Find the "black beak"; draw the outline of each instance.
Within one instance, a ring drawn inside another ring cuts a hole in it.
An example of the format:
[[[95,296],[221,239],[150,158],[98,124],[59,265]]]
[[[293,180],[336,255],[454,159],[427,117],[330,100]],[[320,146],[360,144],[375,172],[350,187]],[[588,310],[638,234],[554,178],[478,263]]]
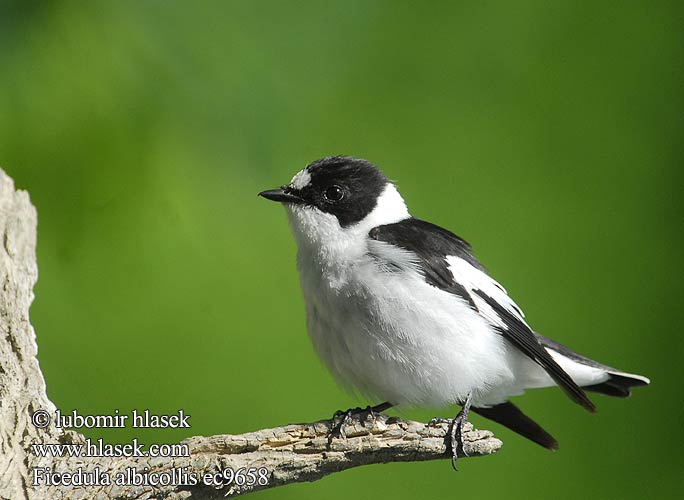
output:
[[[291,203],[304,203],[304,200],[298,196],[287,192],[284,188],[277,188],[279,189],[268,190],[260,192],[258,195],[263,197],[269,200],[280,202]]]

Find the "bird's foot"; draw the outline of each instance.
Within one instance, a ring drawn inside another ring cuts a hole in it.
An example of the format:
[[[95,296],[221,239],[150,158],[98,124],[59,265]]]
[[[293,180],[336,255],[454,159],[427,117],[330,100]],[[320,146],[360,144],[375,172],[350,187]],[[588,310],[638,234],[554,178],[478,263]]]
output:
[[[462,409],[455,418],[451,418],[433,417],[426,425],[434,427],[443,424],[448,424],[445,440],[447,449],[451,451],[452,465],[455,471],[457,470],[456,463],[460,453],[463,456],[469,456],[465,450],[463,440],[464,427],[467,420],[467,416],[464,418]]]
[[[357,407],[358,408],[348,409],[345,411],[339,410],[333,413],[330,431],[328,436],[330,441],[334,438],[346,438],[345,428],[351,421],[354,415],[363,410]]]
[[[434,417],[426,424],[429,426],[436,426],[440,424],[441,424],[447,423],[450,427],[454,419],[438,417]]]
[[[472,401],[472,394],[469,394],[461,410],[451,422],[451,426],[449,430],[452,458],[452,467],[457,471],[457,461],[460,453],[461,456],[468,457],[468,453],[465,449],[464,444],[463,437],[465,425],[467,422],[470,408]]]
[[[457,461],[460,455],[466,457],[469,455],[465,449],[463,440],[464,428],[467,421],[467,412],[464,413],[462,409],[455,418],[451,421],[451,425],[449,429],[452,457],[452,465],[455,471],[457,469]]]
[[[384,410],[392,406],[390,403],[383,403],[372,407],[370,406],[363,408],[358,407],[345,410],[346,411],[339,410],[334,413],[332,417],[332,422],[330,431],[328,435],[328,445],[335,438],[347,438],[345,429],[356,417],[365,428],[370,420],[371,428],[376,426],[378,418]]]

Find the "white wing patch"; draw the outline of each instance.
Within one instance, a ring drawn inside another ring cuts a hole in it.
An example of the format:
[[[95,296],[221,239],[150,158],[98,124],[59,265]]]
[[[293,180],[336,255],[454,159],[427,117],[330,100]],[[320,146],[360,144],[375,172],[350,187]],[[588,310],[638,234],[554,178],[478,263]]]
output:
[[[494,310],[477,294],[472,292],[479,290],[490,297],[522,322],[526,325],[523,312],[519,307],[508,295],[505,289],[497,282],[484,272],[476,268],[466,261],[458,257],[452,256],[447,256],[446,260],[453,275],[455,280],[467,290],[479,310],[481,315],[487,319],[492,324],[500,327],[507,328],[504,322]]]

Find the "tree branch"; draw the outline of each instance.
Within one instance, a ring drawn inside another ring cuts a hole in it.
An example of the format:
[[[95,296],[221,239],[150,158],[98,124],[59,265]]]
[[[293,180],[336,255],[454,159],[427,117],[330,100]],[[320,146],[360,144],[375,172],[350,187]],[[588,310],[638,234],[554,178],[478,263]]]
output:
[[[3,244],[0,250],[0,374],[0,497],[16,499],[118,499],[201,499],[222,498],[296,482],[314,481],[332,473],[367,464],[440,459],[451,456],[446,438],[448,431],[446,424],[429,425],[381,415],[376,418],[357,416],[345,427],[346,437],[329,439],[332,423],[329,419],[307,424],[296,424],[238,435],[196,436],[182,441],[178,450],[182,455],[169,458],[39,457],[30,445],[41,444],[86,445],[86,437],[73,431],[64,431],[52,425],[40,429],[31,422],[35,411],[44,410],[53,417],[57,407],[46,397],[46,386],[36,357],[37,349],[35,334],[28,318],[37,272],[35,253],[36,229],[36,214],[27,193],[15,190],[12,180],[0,169],[0,235]],[[502,443],[488,431],[473,430],[471,425],[464,434],[465,447],[469,457],[495,453]],[[86,481],[85,485],[67,486],[53,483],[57,480],[64,481],[69,473],[73,481]]]

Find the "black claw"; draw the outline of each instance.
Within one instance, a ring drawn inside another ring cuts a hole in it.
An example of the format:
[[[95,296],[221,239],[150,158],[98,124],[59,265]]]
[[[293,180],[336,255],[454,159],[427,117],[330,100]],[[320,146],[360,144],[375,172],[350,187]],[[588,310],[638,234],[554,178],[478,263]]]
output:
[[[454,470],[458,470],[456,465],[459,455],[467,458],[468,454],[465,449],[463,438],[465,424],[467,421],[467,411],[465,414],[462,409],[453,421],[450,431],[452,452],[452,466]]]
[[[368,420],[370,420],[372,424],[372,427],[376,427],[378,418],[382,415],[382,411],[391,407],[392,405],[388,403],[384,403],[373,407],[369,406],[363,410],[364,416],[362,423],[365,427]]]
[[[434,417],[428,422],[427,426],[435,426],[444,423],[448,424],[451,428],[451,425],[453,421],[453,419],[444,418],[438,417]]]
[[[454,470],[457,470],[457,461],[459,457],[459,451],[461,456],[468,457],[468,454],[465,449],[463,438],[465,425],[468,419],[469,412],[472,401],[472,394],[469,394],[461,410],[453,420],[450,427],[449,432],[451,442],[452,462],[452,466]]]
[[[391,403],[383,403],[372,407],[370,406],[363,408],[358,407],[350,409],[344,411],[340,410],[336,411],[333,415],[331,428],[328,437],[328,446],[329,448],[334,438],[346,438],[345,428],[352,420],[354,416],[360,416],[361,423],[365,427],[369,419],[374,427],[381,412],[391,407]]]
[[[346,435],[344,427],[351,421],[354,411],[359,409],[357,408],[355,409],[349,409],[345,411],[337,410],[333,415],[332,420],[332,424],[331,429],[329,435],[329,443],[334,438],[346,438]]]
[[[462,445],[459,441],[457,430],[458,426],[457,420],[457,416],[452,422],[452,424],[449,430],[450,435],[451,449],[452,454],[451,461],[453,469],[457,471],[457,465],[459,447],[462,447]]]

